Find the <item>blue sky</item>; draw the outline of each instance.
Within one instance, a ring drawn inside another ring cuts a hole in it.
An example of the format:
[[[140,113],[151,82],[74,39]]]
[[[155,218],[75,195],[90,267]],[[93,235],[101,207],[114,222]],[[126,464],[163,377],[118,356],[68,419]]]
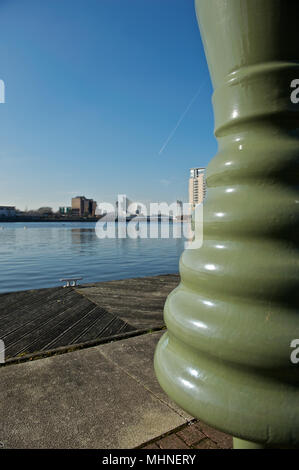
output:
[[[82,194],[99,201],[115,202],[117,194],[126,194],[130,199],[142,202],[187,200],[189,168],[193,166],[206,166],[215,153],[217,146],[213,135],[212,90],[192,0],[0,0],[0,79],[4,80],[6,88],[6,104],[0,104],[0,205],[10,204],[22,209],[48,205],[56,209],[61,205],[70,205],[71,196]]]

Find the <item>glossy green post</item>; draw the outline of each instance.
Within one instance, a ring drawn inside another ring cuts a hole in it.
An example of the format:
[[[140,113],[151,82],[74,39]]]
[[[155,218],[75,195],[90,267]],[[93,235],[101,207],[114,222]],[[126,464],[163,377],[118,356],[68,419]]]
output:
[[[180,260],[181,283],[166,300],[164,315],[168,331],[159,342],[155,355],[155,370],[161,386],[172,399],[193,416],[235,437],[235,447],[299,447],[299,365],[291,362],[291,341],[299,337],[299,105],[291,101],[291,82],[299,76],[299,1],[271,0],[195,0],[196,11],[214,90],[215,133],[220,149],[207,168],[207,196],[204,206],[203,244],[201,249],[186,249]]]

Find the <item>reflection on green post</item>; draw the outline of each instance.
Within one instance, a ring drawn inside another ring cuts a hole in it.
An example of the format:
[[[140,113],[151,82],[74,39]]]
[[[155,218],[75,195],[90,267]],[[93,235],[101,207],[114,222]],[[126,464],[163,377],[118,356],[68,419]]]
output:
[[[196,11],[214,90],[215,133],[219,146],[219,151],[207,168],[207,196],[204,206],[203,247],[184,251],[180,261],[181,284],[169,296],[166,302],[164,314],[168,332],[160,339],[155,356],[155,370],[161,386],[172,399],[193,416],[235,437],[235,448],[299,447],[299,365],[291,362],[291,343],[299,334],[299,105],[291,101],[291,82],[299,76],[299,51],[298,32],[299,2],[279,0],[196,0]]]

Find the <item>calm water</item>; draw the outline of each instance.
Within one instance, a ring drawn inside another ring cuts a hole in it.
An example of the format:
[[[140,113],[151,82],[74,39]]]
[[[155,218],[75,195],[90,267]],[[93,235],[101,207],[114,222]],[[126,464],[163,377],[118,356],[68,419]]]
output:
[[[78,276],[83,277],[83,283],[178,272],[179,258],[184,248],[185,238],[153,239],[100,239],[96,236],[94,223],[0,223],[0,292],[4,292],[37,288],[57,286],[61,285],[60,278]],[[169,232],[172,233],[172,225]]]

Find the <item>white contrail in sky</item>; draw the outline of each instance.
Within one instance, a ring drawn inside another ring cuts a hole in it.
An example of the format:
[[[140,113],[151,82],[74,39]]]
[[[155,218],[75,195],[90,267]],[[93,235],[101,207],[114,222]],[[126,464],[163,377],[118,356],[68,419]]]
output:
[[[159,155],[161,155],[174,135],[183,120],[191,107],[197,98],[200,92],[204,86],[206,82],[205,80],[204,80],[195,94],[182,114],[171,132],[159,151]]]

